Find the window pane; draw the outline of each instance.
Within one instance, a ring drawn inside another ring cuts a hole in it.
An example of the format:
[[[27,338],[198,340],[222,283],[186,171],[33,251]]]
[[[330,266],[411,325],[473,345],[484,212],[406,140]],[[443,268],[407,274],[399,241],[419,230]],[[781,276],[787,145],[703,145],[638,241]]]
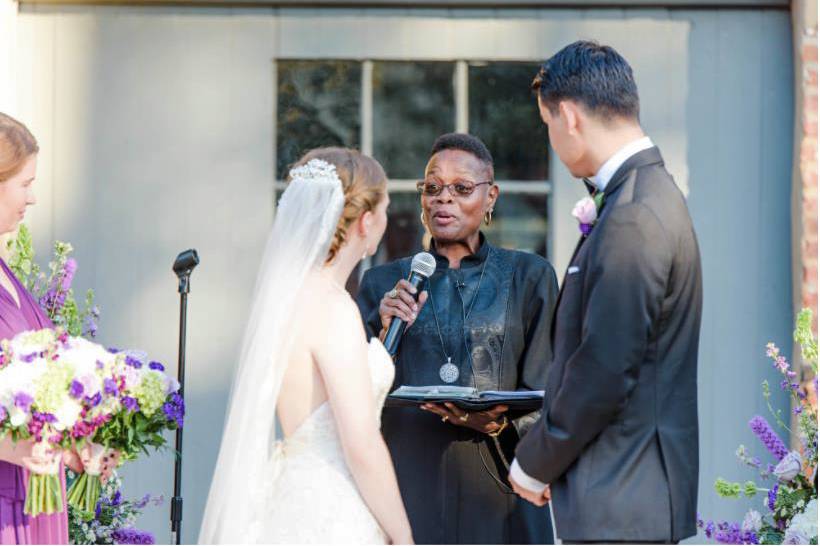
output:
[[[454,129],[454,64],[442,62],[375,62],[373,71],[374,155],[384,166],[389,177],[396,179],[421,179],[428,157],[429,151],[436,137]]]
[[[357,62],[343,61],[277,61],[278,82],[277,107],[277,174],[280,179],[284,179],[290,166],[309,149],[322,146],[339,146],[358,147],[360,134],[361,64]]]
[[[547,239],[548,241],[547,195],[506,194],[502,192],[495,205],[492,223],[489,227],[484,226],[484,231],[490,241],[495,245],[505,248],[533,252],[548,258]]]
[[[548,180],[548,141],[546,128],[540,119],[536,101],[530,89],[530,85],[538,69],[538,65],[526,63],[472,63],[469,67],[469,131],[483,140],[489,148],[495,160],[496,180]]]

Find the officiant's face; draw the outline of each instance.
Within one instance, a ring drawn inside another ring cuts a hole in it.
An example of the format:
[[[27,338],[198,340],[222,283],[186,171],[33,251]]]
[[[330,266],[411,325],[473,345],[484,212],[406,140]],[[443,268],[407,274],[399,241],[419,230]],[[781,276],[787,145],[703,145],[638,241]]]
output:
[[[36,173],[36,153],[28,157],[20,171],[10,178],[0,183],[0,233],[8,233],[14,230],[23,219],[28,206],[36,203],[32,186]]]
[[[458,242],[467,240],[479,231],[485,212],[493,206],[498,194],[498,186],[484,183],[492,180],[492,169],[472,154],[463,150],[447,149],[434,154],[430,160],[426,169],[425,180],[446,187],[436,196],[422,194],[421,202],[426,224],[433,238],[440,242]],[[460,183],[477,184],[470,195],[453,195],[452,187]]]

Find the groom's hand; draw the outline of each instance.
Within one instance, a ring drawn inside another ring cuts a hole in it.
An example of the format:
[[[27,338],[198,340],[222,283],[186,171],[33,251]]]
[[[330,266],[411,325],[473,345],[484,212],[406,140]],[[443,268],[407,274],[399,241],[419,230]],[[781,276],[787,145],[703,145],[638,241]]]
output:
[[[504,405],[497,405],[489,410],[477,412],[467,412],[459,408],[454,403],[446,402],[442,404],[427,403],[422,405],[421,409],[437,414],[445,421],[454,425],[466,427],[487,434],[496,432],[504,426],[505,420],[503,414],[509,410],[508,406]]]
[[[549,486],[546,486],[542,492],[534,492],[526,489],[513,480],[512,476],[508,476],[508,479],[515,493],[522,497],[524,499],[539,507],[543,506],[551,500],[551,494]]]

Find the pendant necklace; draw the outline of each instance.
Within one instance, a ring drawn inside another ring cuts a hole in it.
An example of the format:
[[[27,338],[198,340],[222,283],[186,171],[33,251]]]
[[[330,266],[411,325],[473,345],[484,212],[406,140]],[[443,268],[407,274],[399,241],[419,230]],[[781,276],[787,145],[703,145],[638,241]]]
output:
[[[437,315],[435,304],[433,297],[432,286],[429,292],[430,301],[443,353],[447,360],[440,368],[439,375],[442,381],[449,384],[456,382],[459,377],[459,368],[456,364],[452,362],[452,357],[448,355]],[[464,325],[469,317],[476,302],[488,260],[490,256],[490,249],[489,249],[483,265],[477,286],[467,313],[463,318]],[[464,313],[463,308],[463,298],[459,284],[457,282],[456,287],[462,300],[462,313]]]

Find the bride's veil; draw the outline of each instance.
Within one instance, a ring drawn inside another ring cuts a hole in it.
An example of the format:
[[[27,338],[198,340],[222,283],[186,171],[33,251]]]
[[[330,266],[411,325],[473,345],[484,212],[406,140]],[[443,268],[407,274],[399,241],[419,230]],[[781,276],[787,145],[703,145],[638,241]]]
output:
[[[266,499],[272,486],[273,467],[270,461],[275,439],[275,408],[288,357],[291,338],[288,329],[297,301],[296,296],[310,269],[323,264],[344,206],[343,188],[334,166],[318,158],[290,172],[291,181],[282,195],[261,263],[228,408],[221,444],[199,536],[200,543],[252,543],[261,541],[260,530],[266,518]]]

